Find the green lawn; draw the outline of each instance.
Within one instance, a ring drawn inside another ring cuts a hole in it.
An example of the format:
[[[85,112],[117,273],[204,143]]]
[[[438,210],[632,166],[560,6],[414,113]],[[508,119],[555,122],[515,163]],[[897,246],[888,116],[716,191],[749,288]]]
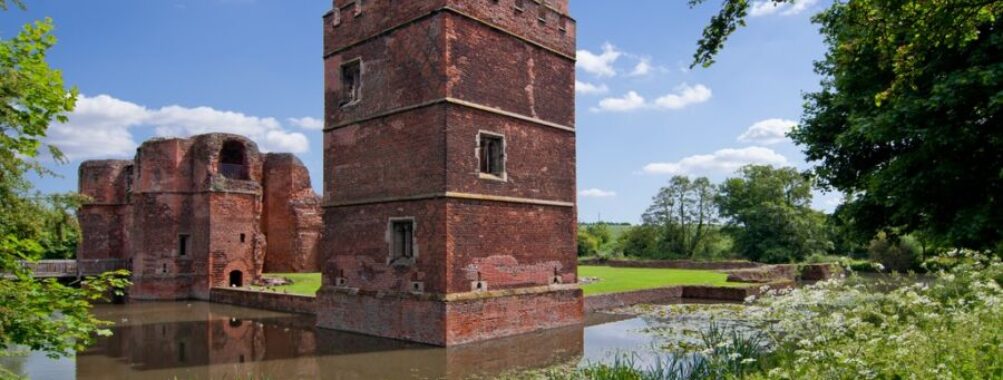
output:
[[[748,286],[748,284],[727,282],[727,274],[719,272],[704,270],[675,269],[629,268],[602,266],[579,266],[579,278],[594,277],[600,281],[581,286],[586,295],[613,293],[678,285],[705,285],[728,286]]]
[[[285,292],[302,295],[314,296],[321,285],[321,273],[275,273],[273,274],[264,274],[264,277],[279,278],[286,278],[291,280],[294,284],[276,287],[267,290],[279,292]]]
[[[749,284],[727,282],[725,273],[703,270],[671,269],[630,268],[617,268],[605,266],[579,266],[579,278],[592,277],[599,278],[599,282],[582,285],[585,295],[589,295],[622,292],[676,285],[748,286]],[[265,277],[283,277],[294,281],[292,285],[275,287],[267,290],[272,291],[314,296],[321,284],[321,277],[319,273],[289,273],[287,274],[265,274]]]

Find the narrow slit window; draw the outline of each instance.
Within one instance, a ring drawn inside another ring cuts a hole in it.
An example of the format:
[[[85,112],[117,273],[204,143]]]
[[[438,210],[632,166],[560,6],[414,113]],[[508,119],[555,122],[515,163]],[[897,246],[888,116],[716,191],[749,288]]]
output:
[[[361,79],[362,68],[360,60],[357,60],[344,64],[341,69],[342,89],[342,99],[340,105],[343,106],[355,103],[361,99],[361,89],[362,77]]]
[[[500,136],[485,134],[480,134],[478,150],[479,152],[479,164],[481,173],[499,177],[503,177],[505,173],[505,153],[504,138]]]
[[[392,242],[392,255],[393,260],[402,259],[409,259],[414,257],[414,220],[400,220],[391,222]]]
[[[182,256],[187,256],[188,252],[189,235],[185,234],[180,234],[178,241],[178,255],[184,257]]]
[[[519,12],[522,12],[525,8],[524,0],[515,0],[514,9]]]
[[[240,243],[245,243],[246,237],[247,236],[243,233],[242,232],[239,236],[239,239]]]
[[[545,23],[547,20],[547,14],[548,12],[547,7],[545,3],[541,1],[538,5],[538,11],[537,16],[538,20],[542,23]]]

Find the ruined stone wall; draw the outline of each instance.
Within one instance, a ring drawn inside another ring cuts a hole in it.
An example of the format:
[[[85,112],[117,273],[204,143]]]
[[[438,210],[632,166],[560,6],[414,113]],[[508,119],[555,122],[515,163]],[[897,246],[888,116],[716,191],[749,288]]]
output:
[[[90,199],[78,210],[77,215],[82,232],[82,241],[78,247],[77,256],[82,259],[128,259],[130,250],[129,243],[129,227],[131,223],[132,213],[130,201],[130,189],[132,182],[133,161],[120,160],[83,161],[78,172],[79,192]]]
[[[267,252],[265,256],[264,271],[274,273],[305,272],[316,272],[320,269],[316,252],[322,226],[320,199],[312,189],[309,172],[300,160],[291,154],[267,154],[265,159],[263,195],[264,207],[262,215],[263,226],[262,231],[267,237]]]
[[[263,183],[265,183],[264,159],[253,142],[241,136],[226,134],[206,134],[187,139],[171,138],[154,139],[141,144],[134,161],[89,161],[82,164],[80,170],[80,191],[92,199],[78,212],[84,237],[77,256],[82,259],[113,258],[129,259],[134,285],[129,291],[133,299],[210,299],[209,288],[234,285],[230,273],[239,272],[239,285],[250,285],[261,276],[268,251],[268,240],[265,234]],[[292,271],[317,270],[316,248],[320,233],[319,199],[310,187],[309,175],[302,163],[290,155],[275,155],[276,159],[272,172],[275,182],[271,190],[276,240],[281,249],[273,261],[287,266],[281,269]]]

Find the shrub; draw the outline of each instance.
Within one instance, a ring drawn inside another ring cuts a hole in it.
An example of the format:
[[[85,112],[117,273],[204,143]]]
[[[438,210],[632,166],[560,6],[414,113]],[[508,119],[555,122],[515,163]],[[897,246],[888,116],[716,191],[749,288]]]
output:
[[[870,259],[883,265],[891,271],[900,272],[914,271],[919,269],[921,250],[915,239],[909,236],[894,236],[881,232],[871,243],[868,250]]]
[[[647,225],[640,225],[625,232],[620,238],[619,243],[624,256],[653,259],[658,258],[662,258],[659,248],[660,238],[660,230],[657,226]]]
[[[592,256],[597,255],[600,245],[598,239],[586,230],[579,229],[577,240],[577,253],[579,257]]]

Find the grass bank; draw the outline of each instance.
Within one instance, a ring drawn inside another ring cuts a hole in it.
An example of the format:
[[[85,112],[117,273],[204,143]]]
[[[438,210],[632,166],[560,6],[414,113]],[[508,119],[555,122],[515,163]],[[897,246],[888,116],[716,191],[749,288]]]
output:
[[[582,286],[585,295],[614,293],[679,285],[749,286],[747,284],[727,282],[727,275],[719,272],[704,270],[641,268],[618,268],[603,266],[579,266],[579,278],[593,278],[599,280]],[[317,273],[278,273],[276,274],[265,274],[265,277],[278,278],[286,278],[294,282],[289,285],[270,287],[264,290],[286,293],[314,296],[321,284],[321,275]]]

